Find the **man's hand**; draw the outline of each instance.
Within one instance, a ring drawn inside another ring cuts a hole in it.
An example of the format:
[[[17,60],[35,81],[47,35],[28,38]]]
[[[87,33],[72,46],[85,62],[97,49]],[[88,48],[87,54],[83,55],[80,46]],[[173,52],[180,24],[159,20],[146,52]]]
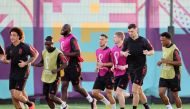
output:
[[[156,64],[159,66],[164,63],[167,64],[169,63],[169,60],[163,58]]]
[[[129,51],[126,51],[124,52],[122,51],[120,52],[121,56],[125,56],[126,57],[132,54],[129,53]]]
[[[1,61],[5,64],[9,64],[10,62],[11,61],[6,59],[6,55],[4,55],[1,57]]]
[[[97,62],[97,68],[100,69],[103,67],[103,63],[99,62]]]
[[[56,74],[57,72],[57,70],[55,68],[53,71],[52,69],[52,74]]]
[[[21,59],[19,64],[18,62],[18,66],[21,68],[25,67],[27,64],[27,62],[25,62],[22,60]]]
[[[169,62],[169,60],[163,58],[161,59],[162,63],[168,64]]]
[[[117,67],[121,70],[126,70],[128,68],[128,64],[123,66],[119,66]]]
[[[143,54],[149,56],[153,55],[154,54],[154,50],[149,50],[151,51],[145,50],[143,50]]]
[[[143,54],[145,55],[149,55],[149,51],[147,50],[143,50]]]
[[[112,72],[114,72],[115,66],[113,65],[111,69]]]
[[[161,66],[162,62],[160,61],[158,61],[157,64],[159,66]]]

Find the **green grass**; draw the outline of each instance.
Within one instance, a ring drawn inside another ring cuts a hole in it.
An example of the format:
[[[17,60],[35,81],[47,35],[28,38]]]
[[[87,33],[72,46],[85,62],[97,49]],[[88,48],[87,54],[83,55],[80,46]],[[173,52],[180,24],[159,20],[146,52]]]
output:
[[[90,105],[88,104],[81,104],[71,103],[73,104],[69,104],[69,109],[90,109]],[[152,104],[151,107],[151,109],[166,109],[164,105],[158,104],[160,105],[156,104]],[[12,104],[8,105],[2,105],[1,103],[0,108],[1,109],[14,109],[14,106]],[[41,105],[36,105],[36,109],[48,109],[50,108],[46,105],[45,104]],[[186,103],[184,106],[183,104],[183,109],[190,109],[190,104],[187,105]],[[98,104],[98,109],[105,109],[105,106],[103,105]],[[131,109],[132,107],[131,105],[127,104],[126,107],[126,109]],[[138,107],[138,109],[144,109],[142,105],[140,104]],[[176,109],[175,105],[173,105],[173,108]],[[119,109],[119,107],[117,104],[117,109]],[[59,106],[57,106],[57,109],[59,109]]]

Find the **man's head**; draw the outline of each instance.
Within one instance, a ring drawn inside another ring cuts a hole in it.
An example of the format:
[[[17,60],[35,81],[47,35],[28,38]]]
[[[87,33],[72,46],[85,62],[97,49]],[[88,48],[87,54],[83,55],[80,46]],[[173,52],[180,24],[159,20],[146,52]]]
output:
[[[12,43],[14,43],[23,39],[24,37],[23,31],[19,28],[17,27],[13,27],[12,29],[11,27],[10,34],[10,39]]]
[[[63,35],[65,37],[69,34],[71,33],[72,29],[70,25],[69,24],[65,24],[62,28],[61,31],[61,35]]]
[[[160,40],[162,44],[162,46],[168,46],[171,42],[172,37],[170,33],[166,32],[163,32],[161,35]]]
[[[52,36],[47,36],[45,40],[45,46],[47,50],[50,50],[53,46],[53,40]]]
[[[108,36],[105,34],[101,34],[100,37],[99,41],[100,47],[103,47],[107,45],[108,40]]]
[[[116,32],[114,35],[114,43],[116,44],[121,43],[124,39],[125,38],[125,34],[122,32]]]
[[[128,32],[130,37],[133,38],[137,36],[138,34],[137,26],[134,24],[130,24],[128,27]]]

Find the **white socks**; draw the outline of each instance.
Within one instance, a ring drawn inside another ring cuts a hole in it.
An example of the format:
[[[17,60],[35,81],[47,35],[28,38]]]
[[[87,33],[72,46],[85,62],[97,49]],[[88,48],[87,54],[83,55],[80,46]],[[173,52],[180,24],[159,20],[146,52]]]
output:
[[[104,104],[109,105],[110,103],[103,95],[103,99],[99,101],[102,101]]]
[[[165,108],[169,109],[173,109],[171,105],[172,104],[169,104],[165,106],[167,107]]]
[[[88,94],[86,98],[89,102],[90,104],[93,100],[93,98]]]
[[[116,109],[116,102],[115,104],[111,104],[111,109]]]
[[[125,98],[128,98],[130,95],[131,94],[127,92],[123,92]]]
[[[62,101],[61,107],[64,108],[67,106],[66,102],[64,101]]]

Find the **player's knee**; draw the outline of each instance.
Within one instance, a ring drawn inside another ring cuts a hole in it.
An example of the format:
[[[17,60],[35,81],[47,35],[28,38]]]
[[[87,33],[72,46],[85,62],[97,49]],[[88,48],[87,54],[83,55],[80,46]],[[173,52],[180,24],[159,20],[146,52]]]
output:
[[[93,96],[95,97],[99,95],[99,92],[95,90],[93,90],[92,93]]]
[[[79,86],[74,86],[74,90],[77,92],[79,92],[81,89],[81,87]]]
[[[112,92],[108,91],[106,93],[107,98],[108,97],[112,97]]]
[[[174,99],[179,98],[178,92],[173,92],[172,94],[174,98]]]
[[[12,93],[12,97],[15,98],[19,98],[21,95],[17,93]]]
[[[114,98],[113,97],[111,92],[107,92],[106,95],[110,102],[110,104],[115,104],[116,103]]]
[[[67,85],[62,85],[61,91],[62,90],[63,91],[67,91],[68,88]]]
[[[137,90],[132,90],[133,95],[139,94],[139,91]]]
[[[159,96],[161,97],[165,96],[165,93],[161,92],[159,92]]]
[[[49,96],[46,95],[45,98],[46,102],[47,101],[49,100]]]
[[[55,97],[55,95],[51,94],[50,93],[49,97],[52,101]]]
[[[122,96],[123,94],[123,92],[117,90],[116,93],[117,98],[118,96]]]

